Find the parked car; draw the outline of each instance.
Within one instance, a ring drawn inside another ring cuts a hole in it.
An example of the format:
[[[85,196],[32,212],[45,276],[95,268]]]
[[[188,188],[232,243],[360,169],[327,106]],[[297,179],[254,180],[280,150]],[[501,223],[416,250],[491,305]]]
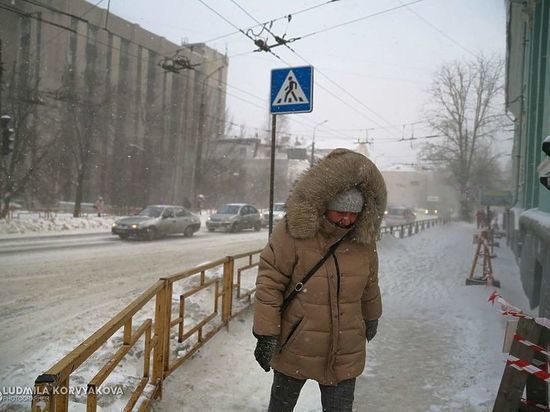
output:
[[[406,224],[415,222],[416,218],[416,214],[414,213],[413,209],[403,206],[389,206],[386,210],[384,216],[384,221],[387,227],[388,226]]]
[[[243,229],[252,228],[258,232],[261,228],[262,224],[260,214],[257,208],[253,205],[242,203],[231,203],[225,205],[218,209],[216,214],[210,216],[206,223],[208,231],[212,232],[219,229],[229,232],[237,232]]]
[[[283,219],[286,213],[285,208],[285,203],[281,202],[278,202],[273,204],[273,225],[274,225]],[[266,228],[269,224],[269,209],[266,209],[262,214],[262,226]]]
[[[141,210],[137,215],[133,216],[125,217],[114,222],[112,226],[112,234],[117,235],[122,239],[126,239],[131,236],[149,240],[168,235],[180,233],[187,237],[191,237],[195,232],[199,230],[201,225],[200,218],[181,206],[165,205],[150,205]]]

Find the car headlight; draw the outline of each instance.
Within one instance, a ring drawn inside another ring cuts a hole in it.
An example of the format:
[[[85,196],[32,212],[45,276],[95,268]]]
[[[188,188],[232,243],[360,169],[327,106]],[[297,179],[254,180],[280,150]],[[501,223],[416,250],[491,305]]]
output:
[[[425,209],[425,214],[429,214],[429,210],[427,209]]]
[[[115,223],[112,223],[112,227],[115,228],[113,227],[117,227],[117,222],[113,222]]]
[[[132,224],[131,227],[133,229],[138,229],[139,228],[139,224]]]

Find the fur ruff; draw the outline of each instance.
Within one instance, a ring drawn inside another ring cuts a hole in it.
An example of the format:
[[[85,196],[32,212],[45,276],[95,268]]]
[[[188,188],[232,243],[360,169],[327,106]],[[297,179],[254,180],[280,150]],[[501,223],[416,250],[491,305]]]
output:
[[[360,190],[365,200],[365,206],[356,221],[351,239],[356,242],[364,244],[374,242],[377,238],[386,206],[387,195],[385,183],[380,172],[373,162],[359,153],[346,149],[336,149],[304,172],[296,182],[286,203],[287,215],[287,227],[291,236],[298,239],[304,239],[314,237],[320,230],[327,203],[339,193],[354,186]]]

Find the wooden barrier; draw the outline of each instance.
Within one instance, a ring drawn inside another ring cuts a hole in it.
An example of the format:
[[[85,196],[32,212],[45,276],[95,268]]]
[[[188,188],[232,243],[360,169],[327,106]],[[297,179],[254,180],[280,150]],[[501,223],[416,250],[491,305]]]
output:
[[[497,398],[492,412],[539,411],[548,410],[549,397],[548,384],[550,377],[548,373],[548,366],[549,356],[543,352],[550,352],[550,330],[536,323],[534,319],[523,318],[519,320],[507,362],[498,391]],[[522,398],[525,389],[526,398]],[[536,370],[542,371],[538,374]]]

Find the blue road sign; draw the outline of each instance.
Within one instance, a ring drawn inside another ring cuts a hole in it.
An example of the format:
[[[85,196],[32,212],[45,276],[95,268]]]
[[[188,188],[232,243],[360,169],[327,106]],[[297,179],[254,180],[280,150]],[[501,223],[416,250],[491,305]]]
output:
[[[278,69],[271,70],[271,91],[270,96],[271,100],[270,111],[273,114],[304,113],[313,111],[313,66],[303,66],[297,67]]]

